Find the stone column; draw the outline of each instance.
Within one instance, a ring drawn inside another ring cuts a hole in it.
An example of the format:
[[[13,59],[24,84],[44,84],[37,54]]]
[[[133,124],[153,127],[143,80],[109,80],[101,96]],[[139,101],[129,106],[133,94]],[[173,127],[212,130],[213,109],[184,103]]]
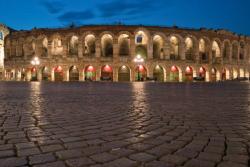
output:
[[[118,68],[120,67],[114,67],[113,70],[113,80],[114,82],[118,82]]]
[[[78,44],[78,57],[81,58],[83,57],[83,43],[81,39]]]
[[[170,58],[170,46],[168,42],[167,42],[163,44],[164,56],[165,56],[164,59],[169,60]]]
[[[47,47],[48,51],[48,56],[47,54],[48,58],[51,58],[52,56],[52,41],[49,41],[48,44],[48,49]]]
[[[135,47],[136,43],[135,45],[135,37],[133,34],[130,39],[130,54],[132,61],[133,59],[134,58],[136,53],[135,52],[136,45]]]
[[[116,37],[114,37],[113,42],[113,58],[115,59],[119,57],[119,51],[118,38]]]
[[[180,40],[179,48],[180,46],[179,51],[179,55],[181,60],[186,60],[185,49],[185,42],[181,41]]]
[[[96,52],[96,56],[95,54],[96,58],[100,58],[101,56],[101,42],[100,38],[97,38],[95,44],[96,46],[95,50]]]
[[[147,51],[148,59],[153,59],[153,41],[151,37],[150,37],[148,41],[147,47]]]
[[[69,45],[67,40],[66,39],[62,39],[62,41],[63,53],[62,54],[63,58],[66,58],[68,53],[68,46],[69,48],[68,44]]]

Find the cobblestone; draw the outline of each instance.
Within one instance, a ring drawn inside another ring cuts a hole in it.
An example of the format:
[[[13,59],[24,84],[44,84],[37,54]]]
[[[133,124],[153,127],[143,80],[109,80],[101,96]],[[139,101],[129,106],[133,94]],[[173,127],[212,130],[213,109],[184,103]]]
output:
[[[80,167],[85,166],[106,167],[135,167],[139,166],[150,167],[207,167],[249,167],[250,139],[250,123],[249,94],[250,88],[248,83],[194,83],[190,84],[172,83],[118,83],[40,83],[36,82],[30,83],[0,82],[0,167],[26,166],[31,167]]]

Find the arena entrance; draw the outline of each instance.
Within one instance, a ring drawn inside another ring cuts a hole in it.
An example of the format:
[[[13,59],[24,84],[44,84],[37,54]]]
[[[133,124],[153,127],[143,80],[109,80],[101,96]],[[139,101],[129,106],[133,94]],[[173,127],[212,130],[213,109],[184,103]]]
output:
[[[179,70],[177,66],[173,66],[171,67],[170,76],[170,81],[175,82],[179,82],[180,81],[179,78]]]
[[[38,71],[36,67],[32,67],[31,70],[31,81],[38,81]]]
[[[96,69],[92,66],[90,65],[86,67],[84,71],[85,77],[85,81],[95,81],[96,79]]]
[[[102,67],[101,72],[101,80],[104,81],[113,81],[113,70],[111,66],[107,65],[106,65]]]
[[[211,71],[211,82],[216,82],[217,80],[217,72],[216,68],[212,68]]]
[[[194,81],[193,80],[193,71],[192,67],[188,66],[187,68],[186,66],[185,73],[185,81],[190,82]]]
[[[135,77],[136,81],[146,81],[147,77],[147,72],[146,68],[142,65],[140,65],[136,67],[135,72]]]
[[[77,67],[76,66],[72,66],[69,70],[69,81],[79,81],[79,71]]]
[[[61,66],[57,66],[54,70],[54,81],[58,82],[62,82],[63,80],[63,70]]]
[[[50,79],[50,73],[48,67],[47,68],[46,66],[42,68],[42,81],[49,81]]]
[[[130,80],[130,70],[127,66],[123,65],[125,66],[120,67],[118,73],[118,81],[121,82],[129,82]]]
[[[154,68],[153,74],[153,78],[154,76],[155,81],[164,82],[164,71],[162,67],[158,65]]]
[[[199,80],[202,81],[206,81],[206,69],[204,67],[200,67],[199,72]]]

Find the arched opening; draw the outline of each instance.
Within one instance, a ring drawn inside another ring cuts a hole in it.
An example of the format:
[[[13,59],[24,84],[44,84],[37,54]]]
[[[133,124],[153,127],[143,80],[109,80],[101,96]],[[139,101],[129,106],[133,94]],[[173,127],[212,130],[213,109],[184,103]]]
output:
[[[111,66],[107,65],[106,65],[102,67],[101,72],[101,80],[104,81],[113,81],[113,70]]]
[[[206,41],[204,39],[200,39],[199,44],[199,53],[200,59],[202,63],[208,63],[209,59],[208,54],[209,56],[208,51],[209,53],[208,49],[207,45],[208,45]]]
[[[147,77],[147,72],[146,68],[142,65],[138,65],[135,70],[135,73],[136,81],[146,81]]]
[[[204,67],[200,67],[199,69],[199,73],[198,80],[201,81],[206,81],[206,69]]]
[[[211,82],[216,82],[217,80],[217,69],[216,68],[212,68],[211,71]]]
[[[237,69],[233,68],[233,78],[234,80],[238,78],[238,73]]]
[[[146,59],[148,54],[147,52],[148,38],[146,34],[142,31],[138,31],[136,34],[135,38],[136,50],[135,48],[136,55],[141,55],[142,58]]]
[[[238,43],[236,42],[235,41],[232,45],[232,59],[234,60],[238,60]]]
[[[220,47],[217,41],[213,41],[212,48],[212,62],[215,63],[220,64],[221,62],[221,52]]]
[[[49,81],[50,79],[50,73],[49,68],[45,66],[45,67],[42,68],[42,81]]]
[[[221,73],[221,80],[223,81],[231,79],[230,78],[230,73],[228,69],[227,68],[223,68],[222,72]]]
[[[48,39],[46,38],[45,37],[42,41],[41,53],[41,57],[47,57],[48,55]]]
[[[130,52],[129,54],[130,48],[130,40],[128,35],[127,34],[123,34],[121,35],[120,35],[118,39],[119,51],[119,55],[122,56],[129,56]]]
[[[59,82],[63,81],[63,70],[61,66],[56,66],[58,67],[54,68],[54,81]]]
[[[193,80],[193,68],[191,66],[187,66],[189,67],[186,67],[185,72],[185,81],[190,82],[194,81]]]
[[[72,36],[69,42],[69,54],[72,55],[77,56],[78,54],[78,43],[79,45],[78,41],[78,37],[76,36]]]
[[[38,81],[38,69],[36,67],[32,67],[31,70],[31,81]]]
[[[164,71],[163,67],[162,67],[158,65],[154,68],[153,72],[153,76],[155,81],[164,82]]]
[[[130,80],[130,69],[126,66],[124,65],[120,67],[118,73],[118,81],[121,82],[129,82]]]
[[[92,66],[90,65],[86,67],[84,71],[85,73],[85,81],[95,81],[96,79],[96,69]]]
[[[77,67],[76,66],[72,66],[71,68],[70,66],[69,73],[69,81],[79,81],[79,71]]]
[[[94,56],[96,52],[95,36],[93,35],[87,35],[85,38],[85,42],[84,47],[85,45],[84,50],[84,55],[87,56],[94,57]]]
[[[240,68],[239,72],[240,72],[239,76],[240,78],[244,78],[245,74],[244,69]]]
[[[158,58],[163,59],[164,57],[163,42],[164,44],[162,37],[158,35],[155,35],[153,39],[153,58],[156,59],[160,59]]]
[[[105,57],[113,57],[113,37],[111,35],[107,34],[103,35],[103,36],[101,40],[102,50],[102,56]]]
[[[179,41],[177,37],[173,36],[170,38],[170,59],[173,60],[179,60],[180,56],[179,58]]]
[[[54,38],[52,42],[52,50],[51,48],[52,55],[57,56],[62,56],[63,54],[63,49],[61,37],[57,36],[55,37]]]
[[[190,60],[193,61],[194,59],[194,46],[193,41],[189,36],[187,39],[186,37],[185,44],[185,52],[186,60]]]
[[[245,56],[245,46],[244,42],[240,42],[240,53],[239,58],[240,60],[244,60]]]
[[[181,81],[180,80],[179,74],[179,70],[177,66],[172,66],[170,72],[170,81],[177,82]]]
[[[224,44],[223,55],[223,59],[224,61],[228,61],[229,60],[230,52],[230,45],[229,41],[225,41]]]

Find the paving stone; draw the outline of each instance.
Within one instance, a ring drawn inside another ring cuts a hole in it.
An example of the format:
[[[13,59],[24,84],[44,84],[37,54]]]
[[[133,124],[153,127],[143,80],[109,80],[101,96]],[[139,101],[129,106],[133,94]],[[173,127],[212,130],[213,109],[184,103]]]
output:
[[[249,157],[247,155],[243,155],[231,154],[232,155],[228,155],[224,157],[223,158],[224,161],[229,161],[242,164],[246,164],[247,165],[249,161]]]
[[[179,165],[179,166],[184,164],[184,162],[188,160],[188,158],[176,155],[165,155],[167,156],[163,156],[160,160],[174,165]]]
[[[156,157],[152,155],[142,152],[143,153],[138,153],[130,155],[129,158],[136,161],[142,162],[146,162],[151,161],[155,159],[156,159]]]
[[[27,164],[27,161],[25,157],[10,157],[12,158],[8,158],[0,159],[0,166],[3,167],[15,167],[25,165]]]
[[[78,158],[77,157],[83,156],[83,154],[81,150],[79,149],[73,149],[71,150],[65,150],[56,152],[56,155],[61,159]]]
[[[29,157],[29,162],[31,165],[45,163],[56,161],[56,160],[55,156],[51,153],[47,153],[49,154],[44,154],[34,155]]]
[[[66,160],[66,164],[71,167],[78,167],[87,166],[91,165],[96,163],[95,162],[89,158],[85,157],[80,157],[82,158],[78,158]]]
[[[102,153],[90,156],[90,158],[97,162],[102,163],[103,163],[117,159],[117,155],[116,157],[115,155],[105,152],[103,153]]]
[[[136,167],[137,165],[137,163],[136,162],[124,157],[123,158],[117,159],[108,163],[104,164],[105,167]]]
[[[204,161],[195,159],[193,159],[189,161],[183,166],[186,167],[215,167],[215,165],[216,163],[208,161]]]
[[[34,165],[34,167],[65,167],[67,166],[63,163],[65,162],[60,161],[56,161],[56,162],[41,164],[42,165]]]
[[[222,155],[214,153],[201,152],[198,157],[197,159],[202,160],[216,162],[220,162],[222,159]]]
[[[38,148],[34,147],[35,148],[30,148],[18,150],[17,153],[18,156],[30,156],[31,155],[40,154],[40,150]]]
[[[248,167],[248,165],[241,164],[228,161],[223,161],[225,162],[221,162],[218,166],[217,164],[217,167]]]
[[[50,145],[42,146],[40,147],[43,153],[44,151],[45,153],[48,152],[53,152],[57,151],[62,150],[64,149],[62,145],[57,144],[55,145]]]
[[[15,154],[13,150],[2,150],[4,151],[0,151],[0,158],[10,157],[11,156],[15,156]]]
[[[147,163],[143,166],[148,167],[175,167],[175,165],[166,163],[167,162],[159,161],[153,161],[148,163]]]

